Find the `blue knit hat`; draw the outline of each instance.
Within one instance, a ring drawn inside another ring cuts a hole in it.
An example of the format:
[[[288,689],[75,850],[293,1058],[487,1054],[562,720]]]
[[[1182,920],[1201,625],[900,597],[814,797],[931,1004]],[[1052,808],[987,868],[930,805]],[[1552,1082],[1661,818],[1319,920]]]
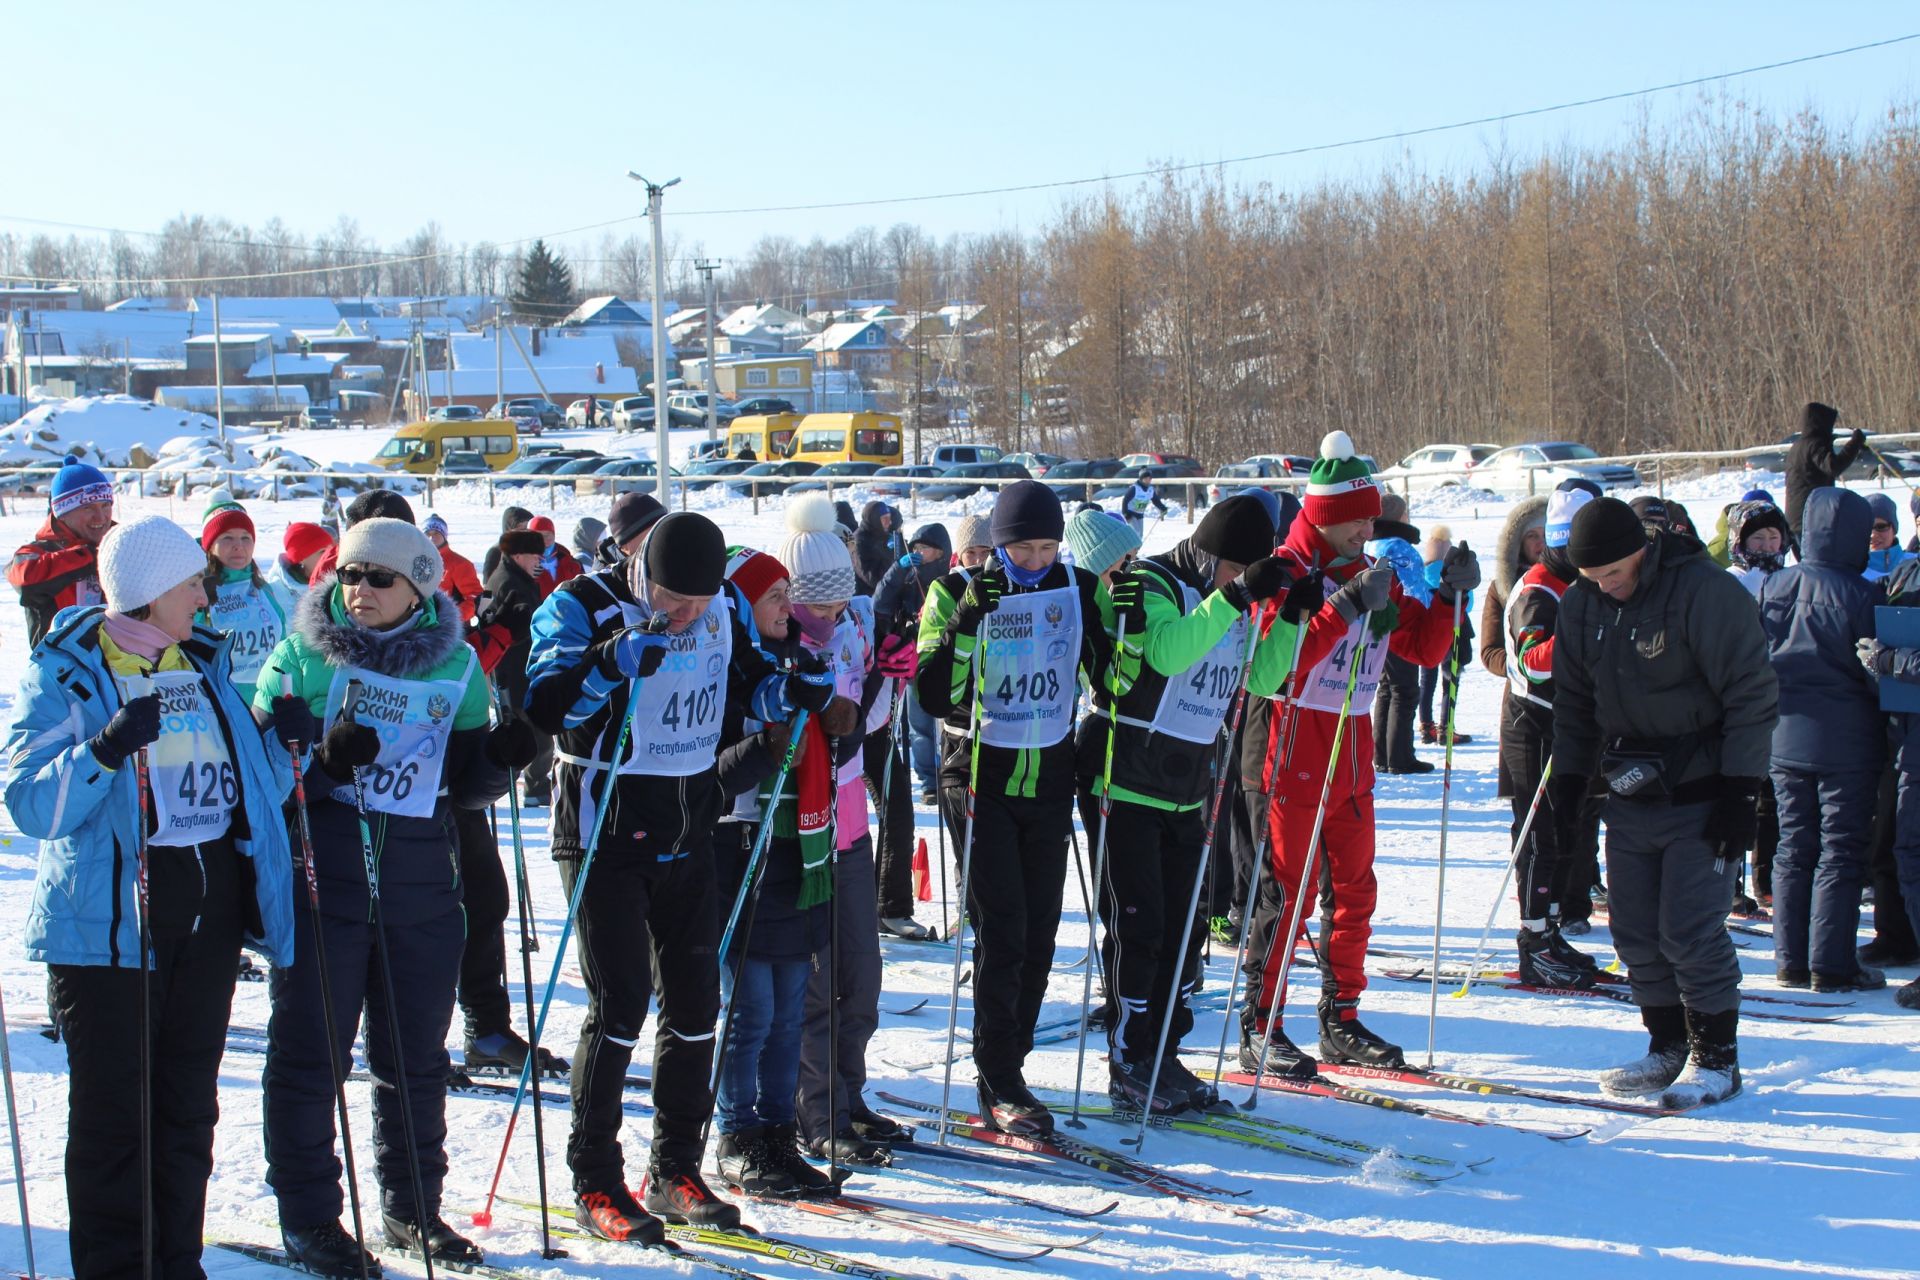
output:
[[[1076,565],[1096,574],[1101,574],[1118,565],[1129,553],[1139,550],[1142,537],[1122,518],[1104,511],[1079,511],[1066,521],[1064,540]]]
[[[1740,500],[1742,503],[1755,502],[1763,502],[1774,506],[1778,505],[1770,492],[1763,488],[1753,488],[1743,494]]]
[[[99,503],[112,503],[114,496],[112,483],[99,469],[80,461],[78,457],[70,454],[66,456],[61,467],[54,478],[50,495],[51,514],[56,517],[63,516],[78,508]]]
[[[1875,520],[1883,520],[1890,524],[1897,534],[1899,526],[1898,508],[1891,498],[1883,493],[1874,493],[1867,496],[1867,501]]]

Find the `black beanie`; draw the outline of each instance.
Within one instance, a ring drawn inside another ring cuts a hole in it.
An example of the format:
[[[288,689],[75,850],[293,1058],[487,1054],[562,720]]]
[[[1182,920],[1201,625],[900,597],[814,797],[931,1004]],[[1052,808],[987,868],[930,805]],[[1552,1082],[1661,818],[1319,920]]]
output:
[[[1216,558],[1241,564],[1250,564],[1270,554],[1274,543],[1274,528],[1265,506],[1260,500],[1250,495],[1235,495],[1214,504],[1192,535],[1194,548]]]
[[[1575,568],[1595,568],[1624,560],[1648,545],[1646,529],[1631,507],[1616,498],[1607,497],[1586,503],[1574,516],[1567,546],[1568,557]]]
[[[1633,499],[1628,505],[1633,512],[1644,524],[1664,529],[1671,527],[1670,514],[1666,503],[1656,496],[1644,495]]]
[[[1836,409],[1819,402],[1810,402],[1804,407],[1801,428],[1803,434],[1816,435],[1829,435],[1833,432],[1839,415]]]
[[[684,596],[712,596],[719,593],[728,558],[725,539],[717,525],[700,513],[678,512],[665,515],[654,524],[645,544],[645,567],[650,582]]]
[[[1035,481],[1024,480],[1005,487],[1000,491],[992,510],[990,526],[993,545],[998,547],[1029,540],[1061,540],[1064,536],[1065,517],[1060,499],[1052,489]]]
[[[392,518],[415,524],[415,515],[409,503],[398,493],[390,490],[374,489],[357,496],[346,508],[344,514],[348,527],[373,518]]]
[[[624,547],[627,542],[644,531],[665,513],[665,509],[652,494],[636,491],[629,491],[618,496],[612,504],[606,532],[617,546]]]

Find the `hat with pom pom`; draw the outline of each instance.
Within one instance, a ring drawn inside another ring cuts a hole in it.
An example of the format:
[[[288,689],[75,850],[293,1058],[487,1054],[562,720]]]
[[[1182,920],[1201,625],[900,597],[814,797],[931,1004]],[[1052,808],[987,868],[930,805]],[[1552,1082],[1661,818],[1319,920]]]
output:
[[[836,528],[838,521],[833,502],[822,494],[804,494],[787,503],[786,520],[790,535],[775,553],[778,561],[787,567],[791,579],[790,598],[795,604],[823,604],[849,601],[856,593],[857,584],[851,556]]]
[[[67,454],[52,483],[49,502],[51,513],[56,519],[84,506],[112,502],[114,497],[113,487],[106,475],[97,468],[84,462],[75,454]]]
[[[1356,457],[1350,437],[1343,431],[1335,430],[1323,437],[1317,458],[1311,468],[1304,503],[1304,515],[1314,526],[1325,527],[1360,519],[1378,517],[1381,513],[1381,495],[1367,464]]]

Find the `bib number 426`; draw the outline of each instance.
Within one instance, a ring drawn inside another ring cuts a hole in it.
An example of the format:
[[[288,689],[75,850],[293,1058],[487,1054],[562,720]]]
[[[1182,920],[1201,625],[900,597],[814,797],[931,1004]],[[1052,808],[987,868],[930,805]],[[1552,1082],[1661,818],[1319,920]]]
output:
[[[237,780],[231,763],[216,763],[203,761],[196,765],[190,764],[183,768],[177,795],[184,805],[191,808],[212,808],[235,805],[238,799]]]

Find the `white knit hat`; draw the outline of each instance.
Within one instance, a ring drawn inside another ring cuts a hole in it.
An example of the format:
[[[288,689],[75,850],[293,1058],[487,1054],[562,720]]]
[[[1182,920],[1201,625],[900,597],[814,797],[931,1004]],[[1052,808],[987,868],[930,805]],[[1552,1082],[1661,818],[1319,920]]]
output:
[[[336,558],[337,566],[366,565],[388,569],[406,578],[423,600],[433,599],[443,575],[443,563],[436,548],[423,532],[407,521],[384,517],[375,517],[352,525],[342,537]]]
[[[207,555],[191,534],[164,517],[152,514],[111,528],[101,543],[96,565],[109,610],[123,615],[148,604],[175,587],[207,573]]]
[[[795,604],[822,604],[849,601],[857,592],[857,583],[849,550],[836,530],[837,518],[832,502],[823,494],[804,494],[787,503],[786,518],[790,534],[774,555],[788,569],[791,581],[790,598]]]

